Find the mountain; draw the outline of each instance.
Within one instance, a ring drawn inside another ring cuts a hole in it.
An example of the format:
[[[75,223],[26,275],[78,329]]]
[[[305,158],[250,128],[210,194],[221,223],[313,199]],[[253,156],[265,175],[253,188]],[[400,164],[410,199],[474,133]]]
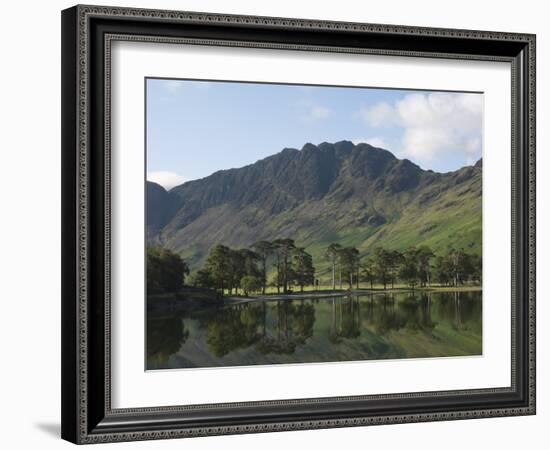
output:
[[[347,140],[335,143],[307,144],[300,150],[287,148],[276,154],[241,168],[218,171],[205,178],[188,182],[167,191],[157,184],[147,182],[147,234],[149,245],[161,245],[179,252],[196,270],[212,245],[220,243],[236,248],[248,246],[259,240],[272,240],[278,238],[292,238],[313,255],[316,265],[325,266],[322,256],[329,243],[336,242],[346,246],[354,245],[364,254],[378,245],[390,249],[401,249],[414,245],[430,245],[436,252],[445,250],[450,246],[462,247],[469,252],[481,253],[482,171],[481,160],[473,166],[467,166],[453,172],[439,173],[423,169],[406,159],[398,159],[389,151],[362,143],[357,146]]]

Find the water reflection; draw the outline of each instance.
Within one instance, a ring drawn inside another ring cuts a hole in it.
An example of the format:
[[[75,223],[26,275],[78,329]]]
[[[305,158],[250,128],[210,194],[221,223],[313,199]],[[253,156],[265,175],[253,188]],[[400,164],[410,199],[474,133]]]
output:
[[[273,353],[286,354],[292,354],[298,345],[304,344],[313,334],[313,326],[315,322],[315,308],[312,304],[303,300],[296,304],[290,301],[281,300],[274,302],[249,303],[203,311],[198,314],[202,326],[207,329],[207,336],[206,340],[209,350],[217,357],[223,356],[234,350],[254,346],[256,350],[263,354]],[[269,329],[268,333],[268,321],[270,321]],[[268,319],[268,308],[269,312],[270,319]]]
[[[471,355],[481,353],[481,292],[441,292],[437,293],[416,293],[378,294],[320,299],[284,300],[246,303],[206,308],[188,313],[148,313],[147,346],[147,368],[203,367],[300,362],[333,361],[435,356]]]
[[[181,346],[185,343],[189,336],[189,331],[185,330],[182,318],[178,317],[157,317],[148,319],[147,326],[147,356],[148,364],[153,363],[161,363],[167,359],[171,355],[179,350]]]

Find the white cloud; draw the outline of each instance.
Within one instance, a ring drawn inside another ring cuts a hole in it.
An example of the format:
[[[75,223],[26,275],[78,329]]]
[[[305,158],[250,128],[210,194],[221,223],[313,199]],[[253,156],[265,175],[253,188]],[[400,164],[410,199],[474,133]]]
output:
[[[477,154],[481,149],[481,141],[480,137],[472,137],[466,144],[466,152],[470,154]]]
[[[307,123],[311,123],[326,119],[331,115],[331,110],[324,106],[316,103],[309,99],[303,99],[296,102],[295,107],[297,108],[299,117],[303,122]]]
[[[400,156],[409,157],[417,162],[429,165],[440,158],[449,157],[466,162],[481,157],[483,98],[481,94],[451,93],[412,93],[393,103],[381,102],[369,108],[365,108],[359,112],[369,126],[377,128],[398,126],[402,128],[402,140],[399,152]]]
[[[363,108],[360,112],[360,114],[367,123],[374,127],[378,127],[389,126],[395,124],[398,119],[395,110],[394,106],[386,102],[378,102],[375,106],[368,108]]]
[[[173,172],[167,171],[156,171],[152,172],[147,172],[147,180],[158,184],[162,186],[168,190],[185,182],[186,180],[184,177]]]
[[[361,143],[366,143],[374,147],[386,149],[390,148],[389,147],[389,146],[385,139],[382,137],[374,136],[376,137],[366,138],[360,138],[352,139],[352,142],[356,145],[360,144]]]
[[[327,118],[330,114],[330,110],[327,108],[322,106],[314,105],[311,109],[309,113],[310,118],[314,119],[315,120]]]

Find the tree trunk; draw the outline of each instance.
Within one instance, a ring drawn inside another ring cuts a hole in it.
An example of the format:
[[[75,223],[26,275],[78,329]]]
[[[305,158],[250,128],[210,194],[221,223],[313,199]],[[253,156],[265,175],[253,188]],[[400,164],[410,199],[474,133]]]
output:
[[[335,288],[335,276],[336,264],[335,260],[333,260],[332,269],[332,289],[334,292]]]
[[[266,264],[266,259],[264,256],[263,263],[263,274],[262,291],[262,295],[265,295],[266,285],[267,281]]]
[[[287,278],[288,268],[288,262],[286,254],[283,261],[284,262],[283,267],[283,293],[286,294],[288,289],[288,282]]]
[[[277,252],[277,272],[276,281],[277,289],[277,293],[280,294],[280,289],[281,273],[280,256],[278,250]]]

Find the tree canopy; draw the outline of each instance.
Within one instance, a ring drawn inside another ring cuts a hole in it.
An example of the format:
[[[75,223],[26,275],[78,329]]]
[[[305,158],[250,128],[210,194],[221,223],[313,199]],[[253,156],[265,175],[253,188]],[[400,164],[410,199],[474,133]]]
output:
[[[372,290],[377,282],[385,289],[399,281],[412,289],[430,286],[436,283],[446,286],[459,286],[466,283],[482,283],[482,261],[479,255],[469,254],[462,249],[449,248],[445,254],[436,255],[429,246],[410,247],[401,251],[377,247],[369,253],[361,255],[358,249],[352,246],[346,247],[334,242],[326,248],[324,255],[329,264],[330,283],[335,290],[337,272],[340,288],[344,282],[349,289],[360,288],[360,282],[367,282]],[[286,238],[272,241],[258,241],[249,248],[234,249],[218,243],[210,249],[204,266],[193,274],[192,284],[197,287],[216,289],[219,293],[240,294],[260,293],[265,294],[269,275],[270,283],[279,293],[290,293],[293,287],[299,287],[302,293],[306,286],[320,286],[319,278],[327,271],[317,272],[311,254],[303,247],[298,247],[293,239]],[[147,276],[148,292],[174,292],[182,287],[189,272],[189,266],[178,255],[164,248],[147,248]]]
[[[182,260],[180,256],[165,248],[151,247],[147,249],[147,289],[148,293],[168,292],[175,292],[183,286],[185,281],[185,276],[189,274],[189,268],[186,262]]]

